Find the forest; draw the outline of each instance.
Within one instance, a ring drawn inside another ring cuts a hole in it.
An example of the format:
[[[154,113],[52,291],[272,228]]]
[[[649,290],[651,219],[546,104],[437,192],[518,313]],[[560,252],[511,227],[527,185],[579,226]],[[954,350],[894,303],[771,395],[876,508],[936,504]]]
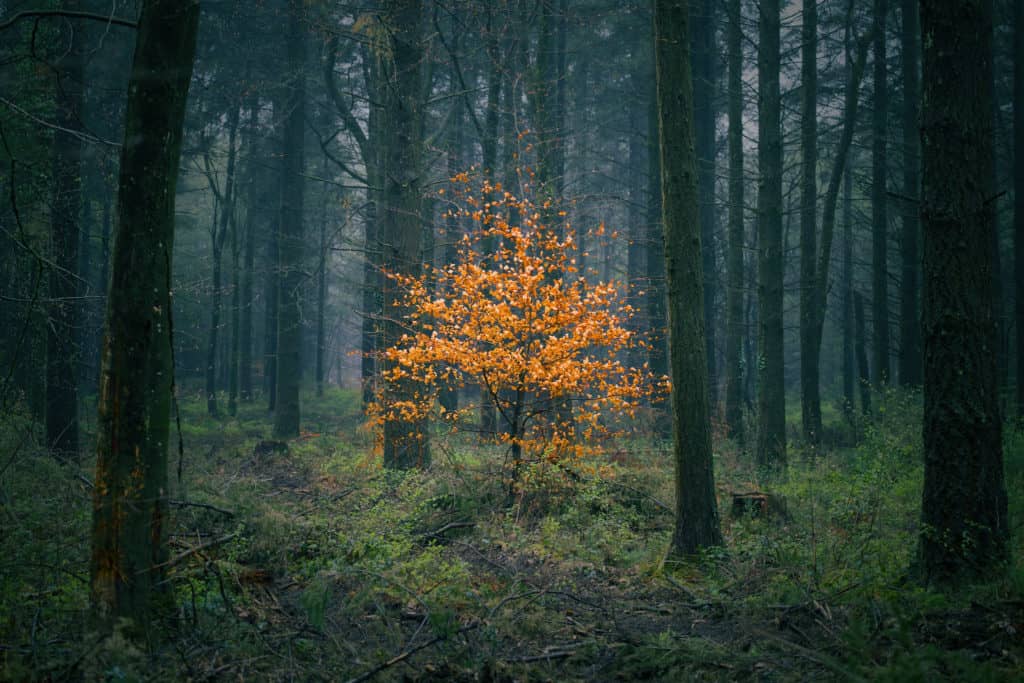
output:
[[[0,680],[23,681],[869,681],[1018,681],[1024,674],[1024,1],[992,0],[0,0]]]

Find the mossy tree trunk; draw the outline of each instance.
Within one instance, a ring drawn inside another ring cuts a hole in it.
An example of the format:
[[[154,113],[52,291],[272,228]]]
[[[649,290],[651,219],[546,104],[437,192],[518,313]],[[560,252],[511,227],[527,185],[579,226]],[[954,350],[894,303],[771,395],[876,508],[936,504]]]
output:
[[[100,629],[110,630],[118,620],[129,619],[137,629],[150,629],[158,595],[165,590],[162,567],[166,559],[167,457],[172,379],[171,260],[174,238],[174,206],[186,99],[192,72],[200,3],[175,0],[146,0],[142,6],[128,93],[124,142],[121,152],[117,228],[106,329],[97,422],[98,437],[91,552],[91,603]]]
[[[1002,428],[998,397],[996,319],[993,310],[993,256],[990,236],[995,227],[991,168],[994,161],[992,68],[992,0],[951,3],[938,0],[922,0],[920,7],[923,52],[922,161],[923,292],[922,321],[924,356],[924,425],[925,470],[919,555],[921,578],[929,584],[952,585],[990,573],[1006,559],[1009,530],[1003,469]]]
[[[888,287],[888,197],[886,188],[887,166],[888,97],[887,76],[887,39],[886,30],[887,0],[874,0],[874,50],[874,79],[872,173],[872,300],[874,367],[874,381],[880,385],[888,383],[890,378],[890,341]]]
[[[689,60],[688,3],[684,0],[655,0],[655,48],[664,231],[669,310],[669,330],[672,389],[671,398],[675,452],[676,523],[669,555],[674,558],[688,558],[704,548],[720,545],[722,541],[715,497],[709,414],[708,375],[704,327],[703,290],[704,286],[698,194],[697,161],[694,146],[694,104]]]

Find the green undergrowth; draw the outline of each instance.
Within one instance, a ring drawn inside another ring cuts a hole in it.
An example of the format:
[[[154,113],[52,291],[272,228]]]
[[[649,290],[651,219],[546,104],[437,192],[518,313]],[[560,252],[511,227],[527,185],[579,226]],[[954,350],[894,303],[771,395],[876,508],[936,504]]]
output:
[[[168,582],[176,607],[169,645],[149,655],[91,640],[86,628],[91,463],[60,465],[36,448],[29,420],[12,415],[0,427],[0,445],[13,456],[0,474],[0,679],[39,678],[78,680],[344,680],[375,671],[374,680],[1012,680],[1021,673],[1023,611],[1024,432],[1012,427],[1006,431],[1006,469],[1015,564],[994,580],[945,595],[920,589],[907,574],[914,557],[922,476],[919,397],[895,392],[878,397],[874,419],[846,425],[841,411],[826,411],[827,430],[846,446],[811,452],[792,446],[787,480],[766,484],[752,467],[750,455],[731,441],[716,441],[715,465],[725,546],[681,566],[662,563],[673,526],[672,455],[668,444],[635,436],[610,445],[606,471],[600,478],[589,467],[536,465],[524,471],[511,495],[502,468],[501,447],[480,444],[472,433],[435,441],[429,472],[384,472],[359,414],[357,393],[330,389],[322,399],[304,395],[304,433],[283,451],[259,447],[271,434],[264,406],[242,403],[236,416],[208,417],[205,403],[190,397],[182,403],[183,479],[177,481],[177,448],[172,448],[173,501]],[[768,492],[785,504],[771,516],[733,513],[732,493]]]

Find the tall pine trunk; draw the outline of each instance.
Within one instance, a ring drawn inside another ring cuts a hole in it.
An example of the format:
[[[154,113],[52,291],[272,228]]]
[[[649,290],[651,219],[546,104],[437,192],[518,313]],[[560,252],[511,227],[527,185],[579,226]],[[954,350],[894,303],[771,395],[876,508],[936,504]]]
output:
[[[1002,448],[1002,424],[999,407],[996,348],[997,343],[993,299],[991,234],[995,227],[990,170],[994,161],[992,68],[992,0],[953,4],[938,0],[923,0],[920,5],[923,49],[922,164],[923,289],[922,326],[924,349],[924,438],[925,466],[919,558],[922,579],[928,583],[955,587],[965,580],[993,572],[1006,558],[1009,532]]]
[[[919,386],[921,382],[921,345],[918,303],[920,253],[918,244],[920,227],[918,210],[920,148],[919,113],[919,33],[918,0],[902,0],[903,113],[903,188],[901,250],[902,271],[901,275],[899,377],[900,385],[907,387]]]
[[[782,142],[780,116],[780,0],[763,0],[760,4],[758,77],[759,83],[758,160],[759,172],[758,212],[759,232],[759,254],[758,273],[760,341],[760,378],[758,384],[758,405],[759,429],[756,459],[759,468],[769,471],[785,469],[786,462],[783,303],[784,258],[782,232]]]
[[[50,304],[46,329],[46,351],[45,425],[47,445],[57,457],[74,461],[79,457],[78,383],[77,378],[80,349],[76,339],[79,334],[80,307],[78,282],[79,234],[82,205],[81,177],[82,173],[82,138],[75,132],[80,126],[79,119],[82,115],[84,71],[80,52],[82,48],[74,38],[75,30],[68,28],[61,31],[61,37],[70,43],[62,46],[64,53],[57,65],[60,76],[57,89],[52,163],[53,173],[50,230],[50,256],[53,264],[48,270]]]
[[[385,126],[383,212],[381,219],[381,247],[385,253],[384,263],[392,272],[416,278],[422,271],[423,228],[421,224],[421,101],[422,22],[420,0],[384,0],[384,20],[388,29],[390,44],[384,67]],[[425,426],[422,422],[389,420],[384,425],[384,465],[389,468],[404,469],[429,466],[430,456]],[[387,314],[383,322],[382,348],[386,349],[396,344],[403,333],[401,301],[403,295],[395,280],[386,277],[383,288],[383,307]],[[407,379],[385,381],[385,399],[388,404],[409,399],[417,387]],[[392,367],[391,362],[384,360],[385,373]]]
[[[710,428],[707,361],[704,328],[702,260],[697,160],[694,148],[694,103],[689,60],[688,9],[686,0],[656,0],[654,21],[657,95],[659,117],[661,180],[669,309],[669,338],[671,346],[672,407],[675,465],[676,520],[669,557],[681,559],[691,557],[703,549],[722,544],[715,494]]]
[[[299,393],[302,376],[301,352],[302,340],[303,228],[304,193],[303,164],[304,153],[306,40],[302,0],[289,0],[287,54],[288,76],[287,117],[284,126],[284,156],[282,168],[282,197],[278,257],[279,285],[277,322],[276,387],[276,403],[273,433],[276,438],[293,438],[300,434],[300,404]]]
[[[146,0],[142,6],[129,85],[119,183],[117,233],[106,325],[97,428],[98,444],[93,506],[90,593],[96,623],[107,632],[126,619],[138,630],[150,630],[160,595],[170,590],[163,577],[166,558],[167,458],[172,381],[171,292],[169,288],[174,237],[174,209],[186,99],[192,72],[200,3],[177,0]]]
[[[888,198],[886,189],[887,155],[888,107],[886,31],[887,0],[874,0],[874,98],[872,172],[872,298],[874,366],[876,383],[880,385],[888,383],[890,375],[889,349],[890,345],[888,286]]]
[[[745,326],[744,311],[743,251],[744,247],[743,106],[743,67],[741,13],[741,0],[730,0],[728,7],[727,43],[728,47],[728,142],[729,160],[728,193],[729,199],[727,253],[727,314],[725,363],[726,385],[725,417],[730,432],[741,444],[745,441],[742,406],[743,400],[742,347]]]
[[[816,337],[817,295],[818,284],[816,276],[817,236],[817,2],[813,1],[803,3],[801,110],[801,201],[800,220],[801,229],[800,264],[801,268],[800,317],[801,412],[804,441],[810,446],[815,447],[820,443],[821,429],[820,382],[819,378],[820,344]]]

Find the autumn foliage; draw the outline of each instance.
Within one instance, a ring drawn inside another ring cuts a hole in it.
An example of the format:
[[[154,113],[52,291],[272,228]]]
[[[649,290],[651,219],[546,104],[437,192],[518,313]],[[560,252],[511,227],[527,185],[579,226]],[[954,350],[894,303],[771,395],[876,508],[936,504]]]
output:
[[[479,406],[472,403],[448,412],[436,401],[441,390],[475,385],[494,402],[502,427],[492,440],[505,445],[509,463],[552,462],[600,451],[601,439],[631,419],[643,398],[656,390],[665,390],[666,380],[653,381],[646,367],[624,367],[625,350],[645,343],[626,325],[634,310],[622,300],[622,288],[616,282],[591,282],[579,271],[577,246],[562,213],[506,192],[501,186],[484,183],[474,195],[468,174],[452,177],[451,212],[469,227],[459,239],[457,260],[440,269],[428,269],[418,278],[388,274],[405,293],[401,306],[407,331],[392,348],[384,349],[384,383],[410,382],[418,388],[411,397],[376,406],[377,420],[440,421],[454,431],[476,428]],[[562,225],[548,225],[541,216],[557,218]]]

